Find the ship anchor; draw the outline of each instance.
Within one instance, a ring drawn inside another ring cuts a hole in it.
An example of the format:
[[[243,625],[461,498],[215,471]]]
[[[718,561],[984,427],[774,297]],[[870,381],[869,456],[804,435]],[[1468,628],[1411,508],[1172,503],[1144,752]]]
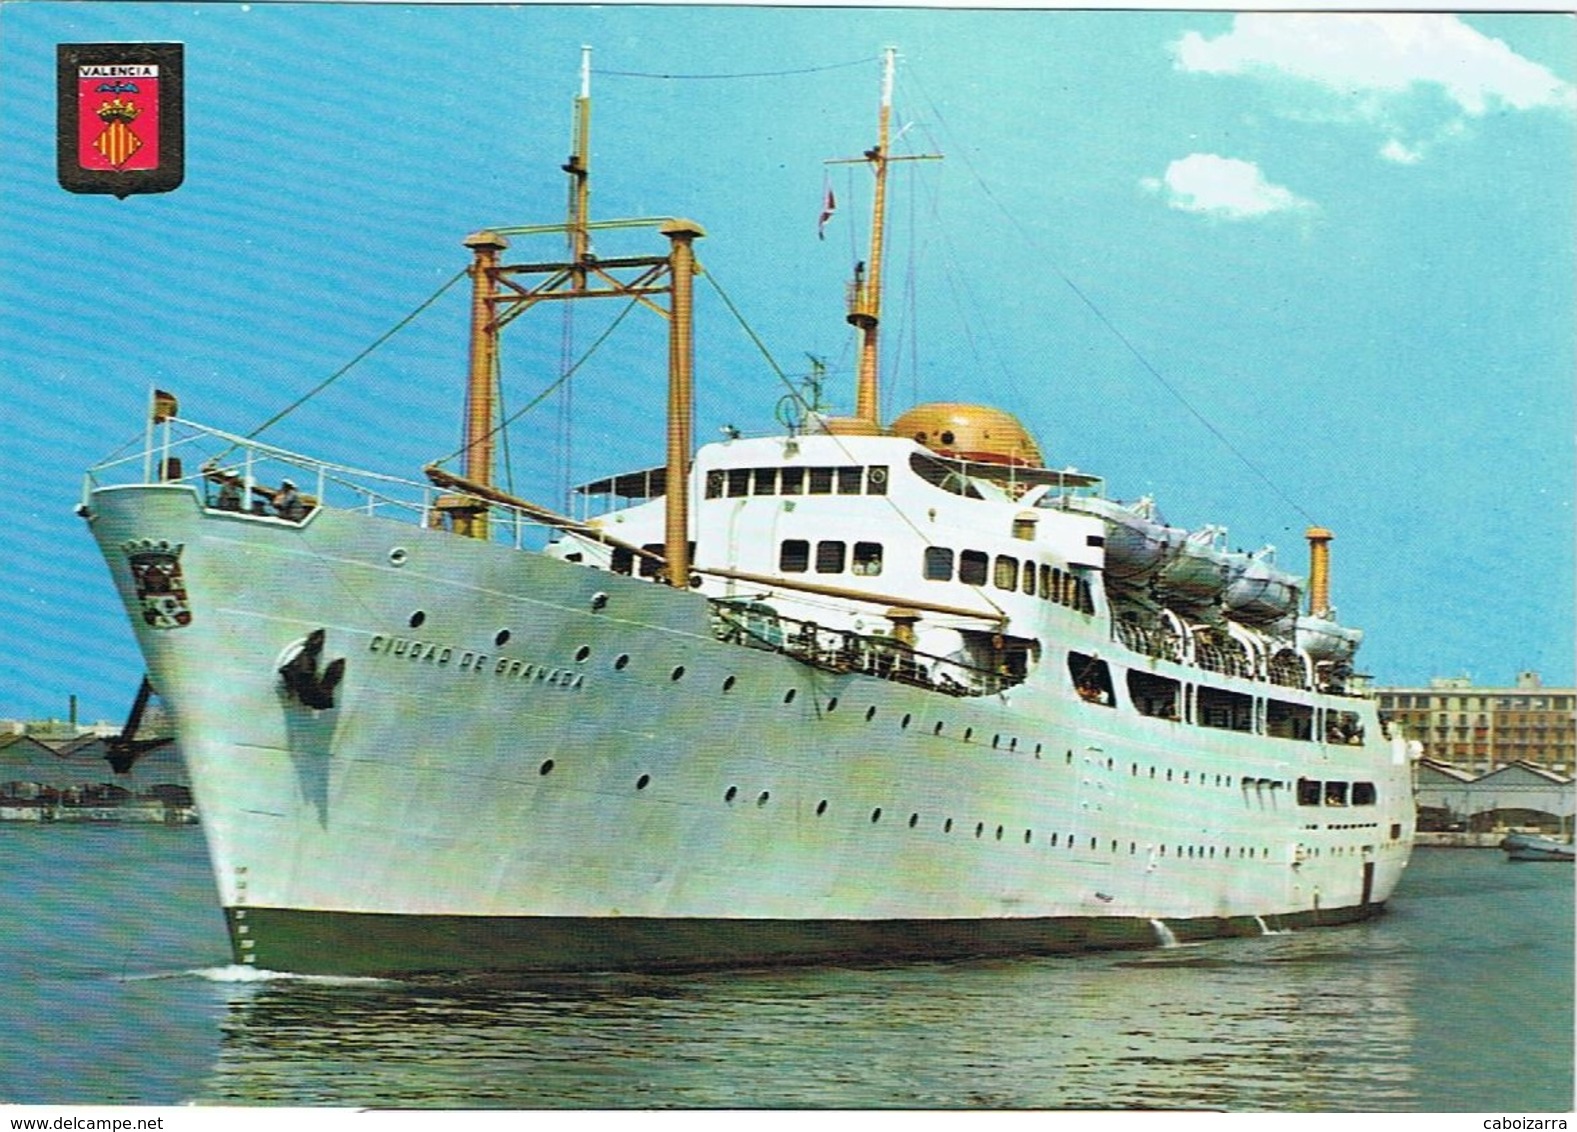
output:
[[[345,661],[343,657],[332,660],[319,672],[319,663],[326,638],[326,631],[321,628],[312,631],[293,654],[278,670],[287,693],[309,708],[324,710],[334,707],[334,694],[344,675]]]

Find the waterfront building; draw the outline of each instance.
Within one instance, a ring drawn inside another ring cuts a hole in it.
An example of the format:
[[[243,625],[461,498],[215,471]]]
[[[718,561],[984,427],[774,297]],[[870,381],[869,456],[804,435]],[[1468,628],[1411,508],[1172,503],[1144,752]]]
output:
[[[1416,794],[1420,832],[1483,833],[1509,828],[1532,829],[1569,836],[1577,810],[1577,785],[1572,778],[1534,765],[1518,761],[1477,776],[1456,766],[1425,757],[1416,764]]]
[[[1427,687],[1377,687],[1375,691],[1382,720],[1403,730],[1407,738],[1421,743],[1424,757],[1454,765],[1479,776],[1517,762],[1569,777],[1577,767],[1577,688],[1545,688],[1537,672],[1520,672],[1512,687],[1475,685],[1468,677],[1433,678]]]

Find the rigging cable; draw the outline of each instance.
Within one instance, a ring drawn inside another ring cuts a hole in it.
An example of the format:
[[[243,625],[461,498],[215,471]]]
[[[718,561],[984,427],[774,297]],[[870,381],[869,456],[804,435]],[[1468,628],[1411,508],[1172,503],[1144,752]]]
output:
[[[431,306],[457,282],[468,274],[469,268],[462,268],[413,310],[344,365],[269,419],[245,435],[245,439],[253,439],[323,390],[362,361]]]
[[[1271,489],[1285,503],[1313,525],[1317,522],[1308,511],[1293,499],[1257,464],[1242,451],[1177,389],[1078,284],[1048,255],[1044,261],[1078,299],[1130,354],[1148,374],[1170,394],[1212,435],[1250,471]],[[958,151],[967,169],[985,195],[1028,243],[1039,244],[1032,232],[1001,201],[969,159],[967,148],[959,147]],[[920,92],[939,123],[946,128],[947,123],[935,101],[922,88]]]
[[[688,81],[693,80],[724,80],[787,77],[861,66],[878,61],[876,56],[847,62],[813,67],[775,71],[728,73],[691,74],[657,73],[598,69],[595,74],[602,76]]]
[[[611,335],[641,300],[638,296],[631,300],[577,361],[522,408],[502,420],[485,435],[490,437],[505,429],[515,421],[533,409],[571,378],[592,356]],[[471,444],[467,444],[433,462],[441,465],[465,453]]]

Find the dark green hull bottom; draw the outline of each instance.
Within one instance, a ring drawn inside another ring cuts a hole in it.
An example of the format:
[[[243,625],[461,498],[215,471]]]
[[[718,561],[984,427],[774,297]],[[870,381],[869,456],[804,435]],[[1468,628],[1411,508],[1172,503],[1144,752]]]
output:
[[[1071,917],[952,920],[784,920],[591,917],[502,917],[347,913],[250,907],[225,910],[236,962],[280,972],[350,976],[474,972],[684,971],[717,968],[957,959],[1156,947],[1163,941],[1153,921],[1136,917]],[[1348,923],[1380,915],[1383,903],[1279,915],[1166,920],[1165,927],[1179,942],[1260,935],[1264,932]]]

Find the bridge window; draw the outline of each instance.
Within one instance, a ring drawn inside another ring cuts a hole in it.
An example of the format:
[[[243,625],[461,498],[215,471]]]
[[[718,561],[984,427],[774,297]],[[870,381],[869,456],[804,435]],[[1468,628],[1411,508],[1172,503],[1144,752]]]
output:
[[[772,495],[776,494],[778,468],[773,467],[754,469],[754,480],[753,495]]]
[[[940,547],[926,547],[924,553],[923,571],[925,580],[951,581],[953,576],[954,551],[950,548]]]
[[[960,553],[958,581],[969,585],[984,586],[987,579],[989,556],[983,552],[967,550]]]
[[[748,494],[751,477],[751,469],[745,468],[728,469],[727,476],[727,496],[732,497],[740,497]]]
[[[844,570],[846,554],[846,543],[839,540],[824,540],[817,543],[816,573],[840,573]]]
[[[833,469],[829,467],[814,467],[809,470],[809,494],[831,494],[833,481]]]
[[[780,488],[780,495],[798,495],[803,493],[804,487],[805,469],[801,467],[785,467],[781,469]]]
[[[881,574],[883,553],[882,544],[870,542],[856,542],[853,547],[852,572],[858,576],[876,576]]]
[[[1016,589],[1018,585],[1019,560],[1012,556],[1000,555],[996,557],[994,581],[997,588],[1011,591]]]
[[[836,469],[837,481],[837,493],[857,495],[861,493],[864,476],[864,469],[855,465],[854,467],[840,467]]]
[[[798,539],[788,539],[781,544],[779,568],[781,572],[787,573],[804,572],[808,570],[810,549],[808,540]]]

